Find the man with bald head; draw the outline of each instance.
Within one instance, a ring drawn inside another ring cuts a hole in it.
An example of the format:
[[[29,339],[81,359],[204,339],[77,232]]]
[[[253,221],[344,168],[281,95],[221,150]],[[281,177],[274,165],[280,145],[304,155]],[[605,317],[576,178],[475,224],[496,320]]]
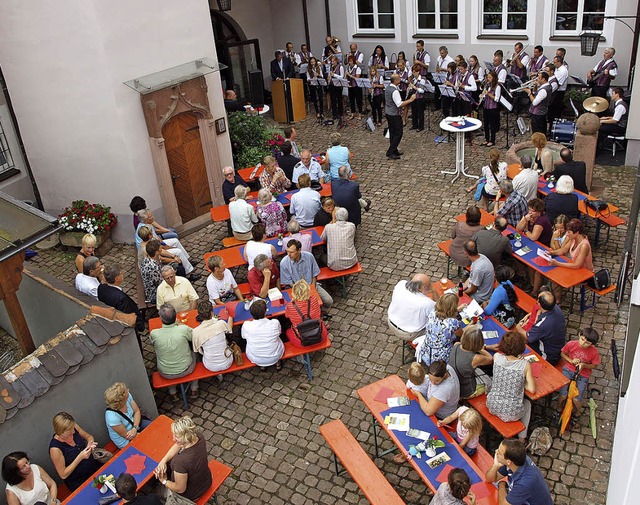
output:
[[[399,281],[394,288],[391,303],[388,309],[388,325],[393,334],[404,340],[411,340],[421,335],[425,328],[429,314],[434,310],[435,302],[429,295],[435,295],[431,288],[431,281],[429,276],[423,273],[417,273],[409,281],[405,280]]]
[[[394,73],[391,77],[391,84],[384,90],[385,100],[385,114],[388,125],[390,145],[386,153],[388,159],[393,160],[399,160],[401,153],[397,150],[403,135],[402,108],[416,100],[416,94],[407,100],[403,101],[400,94],[399,86],[401,79],[399,75]]]

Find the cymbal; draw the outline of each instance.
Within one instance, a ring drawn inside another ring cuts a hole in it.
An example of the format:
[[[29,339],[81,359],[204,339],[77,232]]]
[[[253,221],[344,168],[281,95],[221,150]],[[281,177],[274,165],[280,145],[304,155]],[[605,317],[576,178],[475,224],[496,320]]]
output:
[[[607,99],[600,97],[591,97],[584,100],[583,104],[583,108],[587,111],[594,113],[598,113],[604,111],[609,107],[609,103]]]

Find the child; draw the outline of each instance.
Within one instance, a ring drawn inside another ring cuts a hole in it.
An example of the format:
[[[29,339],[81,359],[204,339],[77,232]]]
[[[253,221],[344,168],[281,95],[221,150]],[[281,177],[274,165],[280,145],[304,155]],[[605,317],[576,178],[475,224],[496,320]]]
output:
[[[461,406],[451,415],[437,422],[438,427],[449,424],[458,418],[457,428],[455,437],[461,448],[465,451],[467,455],[472,456],[477,452],[477,448],[479,444],[479,439],[482,429],[482,419],[477,411],[465,406]]]
[[[413,362],[410,366],[408,370],[408,380],[406,384],[407,389],[419,391],[424,397],[428,397],[428,393],[429,381],[426,380],[426,374],[424,369],[422,365],[417,362]]]
[[[563,368],[563,375],[571,380],[578,368],[580,372],[576,379],[579,395],[573,399],[574,409],[574,417],[576,418],[580,415],[583,405],[583,397],[588,385],[592,370],[600,364],[600,357],[598,351],[595,346],[599,340],[599,334],[594,328],[586,328],[580,332],[578,339],[570,341],[561,349],[561,356],[566,362]],[[558,404],[558,408],[561,412],[567,399],[568,390],[568,386],[564,386],[559,392]]]
[[[475,505],[476,501],[475,494],[470,490],[471,484],[469,476],[463,468],[455,468],[449,473],[446,483],[441,484],[436,493],[430,502],[430,505],[467,505],[463,498],[468,497],[470,505]]]

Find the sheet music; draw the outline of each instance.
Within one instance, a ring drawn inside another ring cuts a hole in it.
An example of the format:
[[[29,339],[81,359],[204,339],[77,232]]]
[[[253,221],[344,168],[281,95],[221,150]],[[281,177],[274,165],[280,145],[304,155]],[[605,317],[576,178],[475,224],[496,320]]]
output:
[[[327,82],[326,79],[322,78],[317,78],[317,81],[318,85],[325,86],[327,86]]]
[[[583,86],[588,88],[588,84],[580,77],[575,75],[571,75],[571,79],[572,78],[577,82]]]
[[[455,94],[454,89],[450,87],[442,84],[437,86],[440,90],[442,96],[451,97],[451,98],[455,98]]]
[[[349,86],[348,80],[340,77],[336,77],[334,76],[331,80],[331,81],[334,86],[345,87]]]
[[[443,84],[446,80],[446,74],[445,72],[441,72],[439,73],[432,73],[432,77],[434,82],[438,84]]]
[[[485,61],[484,60],[484,64],[486,68],[490,71],[492,71],[496,68],[495,67],[492,63]]]
[[[358,87],[365,88],[372,88],[372,83],[370,79],[368,78],[356,78],[355,81]]]
[[[299,66],[299,73],[306,73],[308,69],[308,63],[304,63]]]
[[[312,79],[308,79],[307,82],[310,86],[317,86],[319,84],[318,79],[319,78],[310,78]]]

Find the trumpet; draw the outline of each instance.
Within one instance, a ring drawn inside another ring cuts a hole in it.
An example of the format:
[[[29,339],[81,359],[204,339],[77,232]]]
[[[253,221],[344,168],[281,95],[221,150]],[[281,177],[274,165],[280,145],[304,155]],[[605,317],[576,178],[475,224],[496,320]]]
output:
[[[521,86],[509,91],[512,93],[524,90],[525,89],[529,89],[534,88],[537,84],[537,78],[534,78],[526,82]]]

